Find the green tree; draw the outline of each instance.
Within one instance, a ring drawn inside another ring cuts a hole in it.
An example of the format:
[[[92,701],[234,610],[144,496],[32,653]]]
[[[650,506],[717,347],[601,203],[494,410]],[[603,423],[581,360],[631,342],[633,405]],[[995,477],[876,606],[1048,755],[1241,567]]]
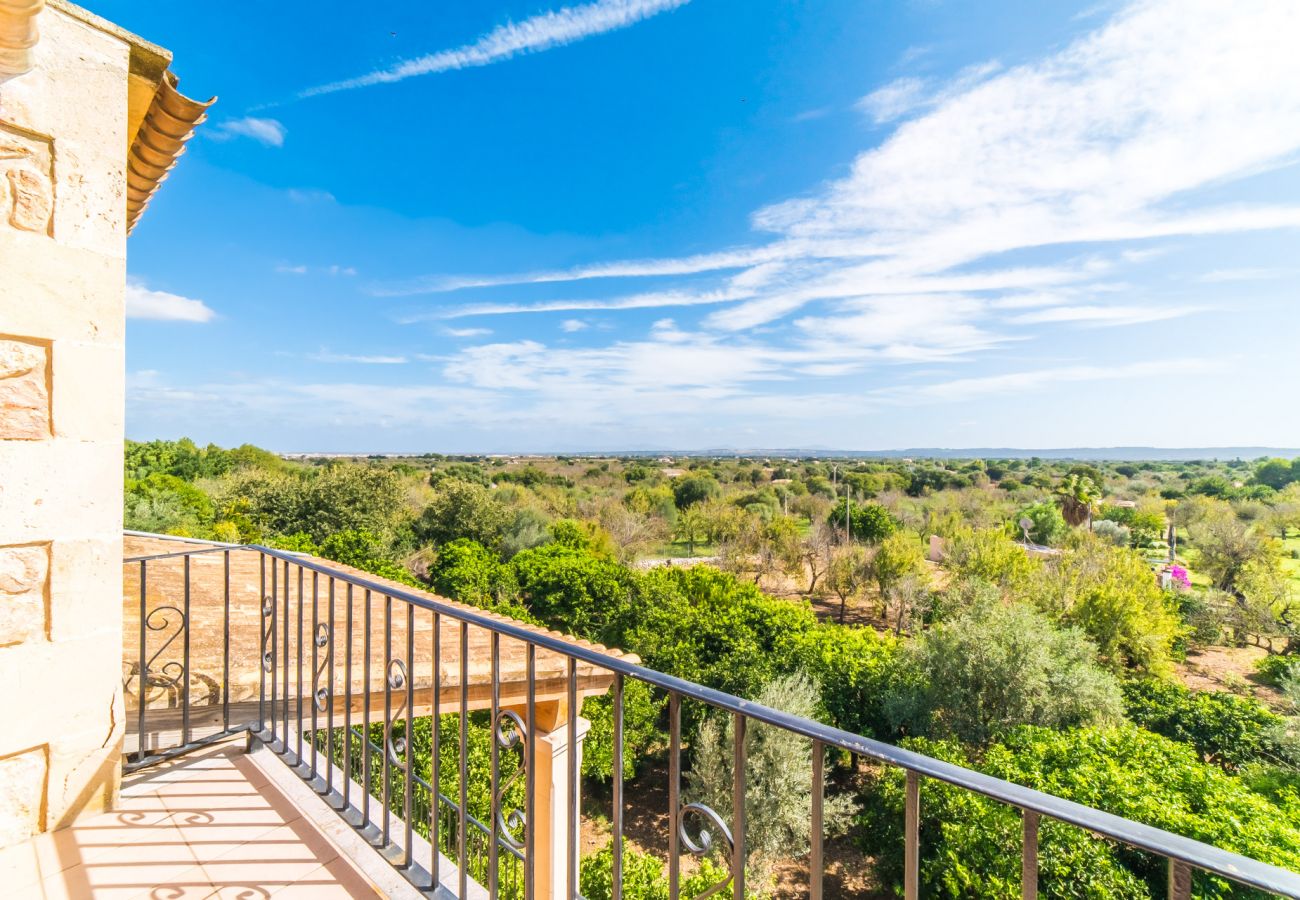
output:
[[[844,624],[848,599],[857,597],[870,579],[870,557],[864,549],[857,545],[849,545],[835,549],[826,576],[826,586],[840,599],[839,622]]]
[[[490,548],[498,547],[512,518],[510,510],[492,495],[490,489],[476,483],[454,479],[447,479],[441,483],[432,501],[422,514],[418,523],[417,532],[420,536],[437,544],[444,544],[459,538],[468,538]]]
[[[1086,524],[1091,527],[1093,510],[1101,496],[1101,490],[1096,481],[1083,472],[1074,472],[1067,475],[1057,487],[1054,492],[1065,520],[1069,524],[1075,526]]]
[[[1068,526],[1062,513],[1056,505],[1049,502],[1040,502],[1024,508],[1017,517],[1017,537],[1021,536],[1019,521],[1026,518],[1032,524],[1028,530],[1030,540],[1040,545],[1051,546],[1058,546],[1067,532]]]
[[[893,720],[911,734],[950,737],[981,747],[1015,726],[1025,724],[1061,727],[1121,720],[1122,704],[1118,681],[1095,664],[1096,648],[1079,629],[1058,629],[1051,620],[1028,605],[995,603],[970,608],[948,623],[931,628],[904,652],[898,683],[887,703]]]
[[[768,881],[777,862],[809,852],[812,743],[788,730],[749,721],[744,734],[746,790],[745,794],[747,870],[756,886]],[[692,746],[691,768],[687,776],[692,796],[715,809],[727,809],[732,795],[734,717],[713,715],[705,719]],[[763,688],[756,702],[799,716],[812,717],[816,712],[818,693],[811,681],[800,672],[775,679]],[[850,795],[832,792],[825,799],[823,823],[831,836],[845,829],[854,813]]]
[[[943,565],[957,580],[979,580],[995,586],[1009,596],[1019,596],[1028,586],[1041,568],[1041,563],[1026,554],[1025,549],[1000,530],[966,530],[946,540]]]
[[[716,479],[709,475],[703,474],[683,475],[675,480],[672,488],[676,505],[680,509],[684,509],[717,496],[721,493],[721,488]]]
[[[898,522],[884,506],[878,503],[850,503],[842,496],[833,507],[826,520],[828,525],[836,532],[842,534],[847,520],[852,538],[867,544],[877,544],[898,529]]]
[[[892,591],[908,578],[920,578],[926,574],[925,555],[921,544],[916,535],[910,532],[899,531],[885,538],[872,556],[869,565],[869,571],[880,593],[882,605],[886,603]]]

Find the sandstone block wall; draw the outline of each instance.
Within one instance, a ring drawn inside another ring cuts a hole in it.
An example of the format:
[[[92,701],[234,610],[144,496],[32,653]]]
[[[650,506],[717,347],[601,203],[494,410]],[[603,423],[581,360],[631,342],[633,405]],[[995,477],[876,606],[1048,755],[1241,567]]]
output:
[[[0,75],[0,847],[116,802],[124,717],[121,686],[121,518],[124,387],[125,181],[129,45],[122,35],[53,5],[38,14],[40,41],[30,52],[35,68],[21,75]]]

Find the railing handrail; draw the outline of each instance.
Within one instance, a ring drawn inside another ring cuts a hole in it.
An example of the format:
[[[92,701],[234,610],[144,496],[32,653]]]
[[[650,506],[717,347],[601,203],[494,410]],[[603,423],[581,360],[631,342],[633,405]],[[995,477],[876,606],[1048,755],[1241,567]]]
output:
[[[753,702],[631,662],[626,658],[571,639],[442,598],[423,596],[404,588],[342,571],[315,557],[254,544],[219,547],[254,551],[457,620],[627,676],[694,700],[780,728],[829,746],[867,757],[989,797],[1004,804],[1054,819],[1251,887],[1300,899],[1300,874],[1276,866],[1015,783]]]

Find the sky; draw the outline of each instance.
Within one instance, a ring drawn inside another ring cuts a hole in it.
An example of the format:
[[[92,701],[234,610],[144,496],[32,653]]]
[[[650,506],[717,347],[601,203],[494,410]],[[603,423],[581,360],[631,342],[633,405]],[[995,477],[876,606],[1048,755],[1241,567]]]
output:
[[[373,1],[360,17],[338,5],[283,0],[248,13],[233,5],[91,0],[92,10],[172,50],[184,93],[220,99],[130,238],[127,298],[128,436],[258,444],[282,452],[549,452],[739,448],[880,449],[908,447],[1300,446],[1295,357],[1300,347],[1300,4],[1283,0],[1022,3],[966,0],[487,0],[457,4]]]

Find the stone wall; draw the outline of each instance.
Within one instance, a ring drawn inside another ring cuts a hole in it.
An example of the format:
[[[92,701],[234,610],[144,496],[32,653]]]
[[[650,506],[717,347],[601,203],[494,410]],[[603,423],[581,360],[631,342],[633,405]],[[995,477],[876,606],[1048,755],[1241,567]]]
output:
[[[125,164],[127,145],[127,89],[131,44],[122,34],[62,6],[48,6],[39,16],[40,42],[31,50],[32,70],[0,81],[0,847],[112,805],[116,799],[124,721],[121,685],[121,517],[124,390]]]

